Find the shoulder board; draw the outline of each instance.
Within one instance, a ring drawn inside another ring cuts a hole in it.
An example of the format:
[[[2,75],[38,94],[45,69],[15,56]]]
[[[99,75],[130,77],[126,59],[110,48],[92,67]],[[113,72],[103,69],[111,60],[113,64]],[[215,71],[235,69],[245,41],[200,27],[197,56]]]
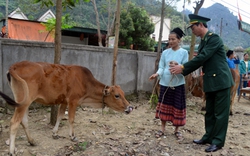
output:
[[[207,34],[210,36],[214,34],[212,33]]]

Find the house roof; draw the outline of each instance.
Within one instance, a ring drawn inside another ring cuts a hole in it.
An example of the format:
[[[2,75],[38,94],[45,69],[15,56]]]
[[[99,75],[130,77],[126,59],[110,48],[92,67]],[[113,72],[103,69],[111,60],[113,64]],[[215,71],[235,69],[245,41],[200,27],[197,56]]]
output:
[[[45,26],[43,26],[40,22],[24,20],[9,18],[8,19],[8,30],[9,38],[19,40],[26,40],[35,41],[50,42],[54,42],[54,37],[51,35],[53,34],[48,34],[48,31],[46,31]]]
[[[52,33],[48,35],[48,31],[46,31],[45,26],[44,26],[40,23],[43,22],[47,21],[47,19],[52,17],[55,18],[55,16],[51,10],[49,10],[44,14],[36,21],[28,20],[26,16],[23,14],[19,8],[18,8],[10,14],[8,18],[8,37],[12,39],[21,40],[37,41],[48,42],[54,42],[54,38]],[[62,34],[68,36],[76,36],[78,37],[80,33],[89,34],[97,34],[97,29],[78,27],[75,27],[71,28],[62,30]],[[107,34],[107,31],[103,30],[100,31],[103,35]],[[5,24],[5,19],[1,19],[0,22],[4,21],[3,22],[3,27]]]
[[[9,17],[17,19],[23,19],[28,20],[28,19],[23,13],[20,9],[21,8],[18,8],[15,10],[10,14],[7,16]]]
[[[40,17],[37,21],[43,22],[47,22],[49,18],[56,18],[52,11],[50,9]]]
[[[81,33],[96,34],[97,34],[97,29],[89,28],[77,27],[73,27],[68,29],[63,29],[63,31],[68,31]],[[102,34],[107,34],[107,31],[105,30],[100,30]]]

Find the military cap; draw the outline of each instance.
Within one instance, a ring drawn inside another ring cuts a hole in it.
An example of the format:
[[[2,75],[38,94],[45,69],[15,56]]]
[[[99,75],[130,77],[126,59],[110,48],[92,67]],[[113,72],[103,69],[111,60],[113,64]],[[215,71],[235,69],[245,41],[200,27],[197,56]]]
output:
[[[187,27],[190,28],[193,24],[197,23],[202,22],[200,23],[205,23],[209,21],[210,21],[210,19],[206,17],[201,16],[193,14],[190,14],[188,15],[190,20],[190,25]]]
[[[181,38],[186,35],[179,27],[175,28],[170,32],[173,32],[179,36]]]

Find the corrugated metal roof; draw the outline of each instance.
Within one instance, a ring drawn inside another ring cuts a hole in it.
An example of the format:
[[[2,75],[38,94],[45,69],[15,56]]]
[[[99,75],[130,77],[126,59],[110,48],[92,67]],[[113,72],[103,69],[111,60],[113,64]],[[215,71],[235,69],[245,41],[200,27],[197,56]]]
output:
[[[90,28],[76,27],[77,26],[67,29],[63,29],[63,31],[69,31],[73,32],[86,33],[93,34],[97,34],[97,29]],[[105,30],[100,30],[101,32],[101,34],[107,34],[107,31]]]

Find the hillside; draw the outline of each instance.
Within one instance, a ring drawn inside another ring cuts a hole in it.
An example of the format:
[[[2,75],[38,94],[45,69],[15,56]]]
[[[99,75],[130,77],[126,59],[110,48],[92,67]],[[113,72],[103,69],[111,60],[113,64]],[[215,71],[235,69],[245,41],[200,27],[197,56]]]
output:
[[[244,48],[246,48],[250,47],[250,34],[243,32],[238,29],[237,20],[237,16],[233,15],[233,13],[229,11],[229,9],[222,5],[218,3],[215,4],[207,8],[203,8],[199,11],[199,15],[205,16],[211,18],[211,21],[207,23],[210,30],[218,34],[221,34],[223,40],[225,45],[230,48],[232,49],[236,47],[241,46]],[[184,12],[187,14],[192,13],[189,11]],[[220,29],[221,25],[221,20],[222,22],[222,29]]]
[[[211,18],[211,22],[208,22],[208,26],[210,30],[221,35],[225,45],[231,49],[240,46],[244,48],[250,47],[250,34],[238,30],[237,20],[237,16],[233,15],[233,13],[229,11],[229,9],[222,5],[217,3],[207,8],[201,8],[198,14]],[[86,3],[82,2],[78,3],[74,9],[67,9],[65,13],[71,14],[70,15],[69,21],[73,23],[77,26],[92,28],[96,28],[95,14],[91,3]],[[46,8],[40,8],[39,4],[32,4],[33,0],[23,0],[28,3],[20,3],[20,1],[13,0],[9,0],[9,12],[13,11],[18,7],[23,11],[25,15],[27,15],[30,20],[35,20],[42,14],[48,9]],[[139,7],[145,8],[150,15],[160,15],[161,2],[154,0],[147,0],[143,1],[137,0],[130,0],[133,2]],[[168,7],[166,13],[166,17],[172,19],[171,27],[180,25],[178,23],[183,22],[179,19],[182,19],[182,13],[176,11],[175,7]],[[98,1],[97,5],[101,15],[100,17],[102,17],[100,21],[101,29],[106,30],[106,25],[103,19],[107,20],[107,12],[103,11],[103,7],[107,4],[103,1]],[[5,2],[0,1],[0,19],[5,16]],[[186,10],[185,12],[186,16],[194,11]],[[55,14],[55,7],[52,7],[51,9]],[[221,25],[222,20],[222,29],[220,29]],[[32,5],[26,5],[30,3]],[[191,33],[189,31],[189,36]],[[115,3],[114,7],[115,9]]]

